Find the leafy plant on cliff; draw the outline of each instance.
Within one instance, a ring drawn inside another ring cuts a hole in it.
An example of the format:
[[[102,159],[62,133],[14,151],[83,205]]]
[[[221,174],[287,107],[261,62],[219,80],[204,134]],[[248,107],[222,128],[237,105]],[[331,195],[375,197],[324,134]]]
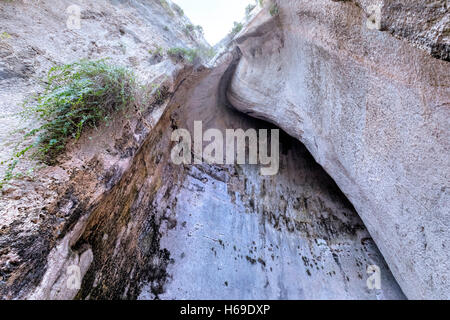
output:
[[[243,28],[243,24],[239,22],[234,22],[234,25],[230,33],[231,36],[234,36],[238,34]]]
[[[199,56],[199,51],[194,49],[189,49],[185,48],[175,47],[176,48],[171,48],[167,50],[167,53],[169,57],[175,60],[182,61],[186,61],[190,63],[194,63],[197,58],[198,60]]]
[[[182,16],[180,17],[184,16],[184,12],[182,8],[178,5],[174,3],[172,5],[173,10],[180,16]]]
[[[271,7],[269,11],[271,15],[271,16],[275,16],[279,15],[279,8],[277,4],[275,2]]]
[[[169,4],[166,0],[159,0],[159,3],[171,17],[175,16],[175,15],[171,8]]]
[[[201,25],[197,25],[196,27],[195,25],[195,29],[202,35],[204,35],[204,30],[202,26]]]
[[[24,141],[32,140],[14,154],[7,164],[6,174],[0,183],[0,187],[14,176],[13,172],[19,160],[28,152],[32,152],[31,157],[50,166],[55,163],[55,159],[65,148],[67,143],[72,139],[78,140],[85,129],[97,127],[101,122],[108,121],[112,114],[125,108],[134,98],[135,81],[131,72],[124,68],[113,65],[106,60],[91,61],[83,60],[78,62],[53,68],[49,71],[44,92],[37,96],[34,102],[25,103],[24,110],[20,115],[26,118],[36,120],[38,125],[24,134]]]
[[[6,40],[12,37],[11,36],[10,34],[6,32],[2,32],[1,34],[0,32],[0,40]]]
[[[187,24],[184,28],[184,32],[186,36],[190,36],[195,29],[195,26],[191,24]]]
[[[249,17],[252,11],[256,8],[257,4],[249,4],[245,9],[246,17]]]
[[[164,55],[164,48],[158,45],[153,50],[151,49],[147,51],[153,56],[151,57],[158,58],[162,58]]]

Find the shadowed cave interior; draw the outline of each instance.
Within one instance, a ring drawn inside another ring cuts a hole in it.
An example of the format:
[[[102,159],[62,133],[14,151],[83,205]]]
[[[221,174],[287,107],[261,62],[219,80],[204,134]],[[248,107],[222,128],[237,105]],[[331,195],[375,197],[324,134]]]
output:
[[[126,172],[105,197],[101,205],[92,212],[84,232],[72,249],[80,254],[91,247],[94,257],[76,299],[344,299],[404,299],[403,295],[376,246],[354,208],[327,173],[318,165],[303,144],[283,132],[280,133],[280,171],[276,176],[261,176],[257,165],[174,165],[170,159],[170,151],[174,143],[169,140],[173,130],[184,128],[192,132],[194,121],[203,121],[203,129],[269,129],[275,126],[233,110],[226,100],[226,90],[237,59],[229,67],[223,66],[211,70],[201,69],[182,81],[163,116],[133,160],[132,168]],[[366,283],[368,276],[366,270],[369,265],[379,265],[383,287],[379,290],[370,290]]]

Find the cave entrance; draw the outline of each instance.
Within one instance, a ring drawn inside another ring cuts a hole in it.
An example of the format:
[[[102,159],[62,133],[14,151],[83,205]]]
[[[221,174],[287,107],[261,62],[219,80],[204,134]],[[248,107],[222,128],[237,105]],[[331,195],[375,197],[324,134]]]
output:
[[[210,69],[193,70],[183,73],[177,89],[162,117],[135,158],[130,170],[105,198],[105,206],[93,213],[80,242],[89,243],[94,252],[94,262],[84,280],[79,298],[199,299],[403,299],[403,295],[378,249],[352,205],[321,166],[317,164],[303,144],[280,131],[279,173],[275,175],[260,175],[260,165],[221,164],[174,164],[170,159],[174,143],[171,138],[173,132],[181,128],[193,134],[195,121],[201,121],[205,130],[213,128],[221,131],[225,135],[227,129],[278,129],[273,125],[238,112],[228,105],[225,93],[237,59]],[[369,266],[378,266],[382,289],[370,289],[367,284]],[[104,234],[108,234],[108,246],[105,248]]]
[[[260,165],[221,165],[204,163],[185,166],[185,177],[177,195],[177,205],[171,209],[178,220],[175,228],[164,228],[160,241],[161,247],[168,251],[173,261],[167,268],[169,276],[162,293],[158,293],[157,297],[164,299],[403,299],[404,295],[394,279],[381,254],[354,208],[332,179],[314,159],[302,143],[280,130],[279,173],[272,176],[260,175]],[[176,128],[185,128],[193,133],[194,121],[202,121],[206,130],[211,128],[222,130],[224,134],[227,129],[277,129],[274,125],[238,112],[228,104],[225,93],[236,64],[237,59],[228,66],[220,66],[210,71],[197,83],[175,97],[174,102],[177,108],[170,112],[172,123],[176,122]],[[369,290],[367,283],[369,266],[377,266],[383,286],[379,289]],[[141,298],[154,298],[155,294],[148,285],[141,293]]]

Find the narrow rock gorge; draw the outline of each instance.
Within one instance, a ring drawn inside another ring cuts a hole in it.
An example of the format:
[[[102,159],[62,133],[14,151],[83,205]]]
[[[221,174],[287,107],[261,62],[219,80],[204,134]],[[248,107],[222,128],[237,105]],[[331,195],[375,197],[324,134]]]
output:
[[[3,187],[0,202],[0,298],[7,299],[444,299],[450,298],[448,277],[450,236],[448,187],[449,175],[449,16],[446,5],[438,2],[422,7],[394,1],[381,1],[382,17],[380,29],[367,28],[369,9],[376,1],[270,1],[254,8],[243,27],[208,63],[205,54],[192,61],[164,54],[160,48],[186,47],[206,51],[210,49],[200,32],[185,33],[190,22],[171,1],[101,1],[81,3],[81,30],[65,30],[65,11],[71,1],[45,1],[38,3],[0,2],[1,31],[11,35],[0,42],[0,96],[2,139],[1,160],[7,159],[18,141],[18,133],[25,124],[11,114],[18,111],[23,100],[43,88],[38,80],[51,65],[109,57],[133,70],[151,97],[148,101],[138,97],[126,114],[116,114],[109,123],[83,133],[79,139],[69,144],[54,166],[39,166],[33,175],[11,180]],[[260,174],[261,165],[223,164],[173,164],[173,132],[181,128],[194,133],[194,121],[202,121],[204,131],[217,128],[225,137],[226,129],[280,129],[279,172],[271,177]],[[375,289],[367,284],[371,267],[378,267],[382,285]],[[81,284],[75,288],[68,284],[74,267],[80,272]],[[35,165],[31,159],[21,164],[23,171]],[[35,29],[22,21],[41,21]]]
[[[445,2],[399,1],[385,1],[381,13],[380,30],[366,28],[366,20],[375,1],[279,1],[281,15],[274,17],[264,10],[250,24],[244,34],[237,41],[243,56],[237,70],[228,96],[235,107],[250,115],[273,122],[304,143],[316,160],[333,178],[355,207],[384,256],[400,285],[408,297],[416,299],[431,298],[449,298],[449,281],[448,277],[450,236],[449,227],[449,136],[450,70],[448,61],[450,17]],[[435,23],[422,24],[426,18]],[[399,37],[392,37],[389,30]]]

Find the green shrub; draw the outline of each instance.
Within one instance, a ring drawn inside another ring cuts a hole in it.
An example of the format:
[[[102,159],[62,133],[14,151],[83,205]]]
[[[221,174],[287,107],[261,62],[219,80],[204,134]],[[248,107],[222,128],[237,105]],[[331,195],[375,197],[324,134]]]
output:
[[[187,24],[184,28],[184,30],[183,30],[186,36],[191,36],[194,30],[195,30],[195,26],[191,24]]]
[[[169,4],[166,0],[159,0],[160,5],[162,6],[169,15],[173,17],[174,15],[175,17],[175,15],[171,8]]]
[[[279,13],[279,8],[277,4],[276,3],[272,5],[269,12],[270,12],[271,16],[277,16]]]
[[[243,28],[243,24],[239,22],[234,22],[234,24],[233,28],[230,33],[231,36],[234,36],[238,34]]]
[[[162,56],[164,55],[164,51],[163,47],[162,47],[158,45],[157,45],[154,50],[149,49],[151,50],[147,51],[153,56]]]
[[[245,12],[247,17],[251,15],[249,14],[256,8],[256,4],[250,4],[246,7]]]
[[[6,40],[12,37],[11,36],[10,34],[6,32],[2,32],[0,35],[0,40]]]
[[[106,60],[91,61],[84,60],[75,63],[52,68],[48,74],[47,86],[44,92],[37,97],[36,103],[29,105],[25,105],[25,110],[22,115],[33,119],[38,118],[40,125],[36,128],[26,133],[25,138],[37,136],[36,140],[14,155],[13,159],[17,160],[30,150],[34,150],[32,158],[50,165],[55,163],[55,157],[65,150],[66,143],[72,139],[79,139],[83,131],[89,127],[97,127],[100,123],[109,119],[112,114],[126,107],[133,99],[135,84],[133,76],[127,69],[109,64]]]
[[[184,12],[182,8],[178,5],[174,3],[172,5],[173,10],[177,13],[178,13],[179,16],[184,16]]]
[[[168,56],[173,59],[178,60],[184,60],[189,62],[190,63],[194,63],[196,59],[200,58],[198,50],[192,49],[183,48],[175,47],[177,48],[172,48],[168,50],[167,51]]]
[[[202,35],[204,34],[204,30],[202,26],[201,25],[197,25],[196,27],[195,25],[195,29]]]
[[[210,60],[215,57],[216,53],[215,49],[212,47],[200,46],[200,47],[198,50],[199,55],[206,60]]]

